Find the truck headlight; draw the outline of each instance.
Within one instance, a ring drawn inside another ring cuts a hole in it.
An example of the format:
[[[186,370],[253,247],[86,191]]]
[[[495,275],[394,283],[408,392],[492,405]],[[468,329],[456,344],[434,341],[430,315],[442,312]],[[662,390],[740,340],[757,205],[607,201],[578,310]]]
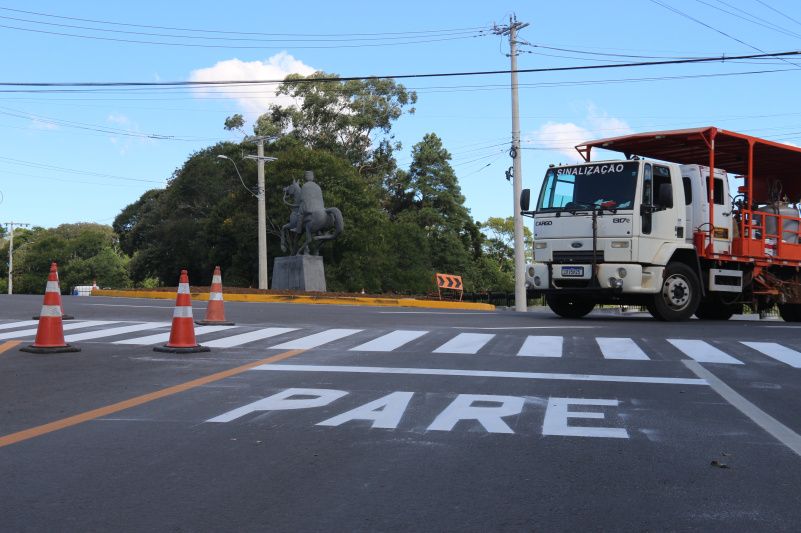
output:
[[[537,249],[542,249],[547,248],[547,242],[538,241],[534,243],[534,248]]]
[[[534,276],[533,280],[534,284],[534,285],[539,287],[541,284],[541,278],[538,276]]]
[[[618,289],[623,287],[623,280],[618,278],[610,277],[609,279],[609,283],[611,288]]]
[[[621,267],[617,269],[617,273],[619,278],[625,278],[627,274],[627,270],[626,269]]]
[[[629,241],[612,241],[611,244],[611,248],[629,248],[630,244]]]

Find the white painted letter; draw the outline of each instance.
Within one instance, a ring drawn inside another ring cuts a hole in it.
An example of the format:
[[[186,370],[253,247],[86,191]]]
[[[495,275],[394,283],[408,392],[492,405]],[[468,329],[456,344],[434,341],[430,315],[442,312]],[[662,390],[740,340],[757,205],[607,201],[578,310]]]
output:
[[[338,426],[352,420],[373,420],[372,428],[396,429],[408,404],[413,395],[413,392],[393,392],[393,393],[321,422],[316,425],[325,426]]]
[[[523,398],[510,396],[462,394],[457,396],[449,406],[433,421],[427,430],[450,431],[461,420],[476,420],[484,427],[487,432],[513,434],[513,430],[501,419],[505,417],[520,414],[524,404]],[[477,402],[487,402],[501,404],[493,407],[472,406]]]
[[[568,418],[581,418],[604,419],[604,414],[600,412],[571,412],[567,410],[571,404],[580,405],[618,406],[618,400],[597,399],[556,398],[549,398],[543,425],[543,435],[619,438],[628,438],[628,434],[625,428],[593,427],[577,427],[568,425]]]
[[[258,411],[289,410],[319,407],[327,405],[333,401],[348,394],[346,391],[327,389],[313,389],[291,388],[252,403],[230,411],[206,421],[209,422],[229,422],[250,413]],[[301,398],[291,399],[296,396],[311,396],[311,398]]]

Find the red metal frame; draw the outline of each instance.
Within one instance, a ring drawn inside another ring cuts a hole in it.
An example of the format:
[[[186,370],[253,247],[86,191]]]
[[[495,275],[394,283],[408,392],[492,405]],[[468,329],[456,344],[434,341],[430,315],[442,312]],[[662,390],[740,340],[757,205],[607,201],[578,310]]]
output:
[[[785,221],[801,222],[801,218],[755,211],[750,207],[759,203],[767,204],[770,180],[781,180],[784,192],[793,200],[801,202],[801,148],[713,127],[653,132],[590,141],[576,146],[577,152],[589,163],[593,147],[677,163],[706,165],[711,169],[708,190],[709,216],[708,229],[703,230],[695,241],[699,254],[707,259],[746,262],[764,266],[774,264],[801,266],[801,232],[796,231],[799,244],[782,242]],[[716,164],[728,172],[746,176],[746,208],[737,210],[739,229],[739,235],[732,238],[731,251],[720,253],[714,252],[714,175]],[[776,218],[777,235],[766,233],[768,218]],[[775,239],[775,252],[770,240]]]

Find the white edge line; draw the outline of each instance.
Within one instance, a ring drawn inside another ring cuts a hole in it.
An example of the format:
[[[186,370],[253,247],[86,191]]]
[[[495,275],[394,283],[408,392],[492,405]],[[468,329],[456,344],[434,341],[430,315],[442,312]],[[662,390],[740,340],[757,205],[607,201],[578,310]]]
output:
[[[366,367],[362,366],[295,365],[291,364],[270,364],[255,367],[251,370],[347,373],[397,374],[485,377],[551,380],[585,381],[637,383],[689,385],[708,385],[704,379],[663,377],[633,376],[571,374],[519,372],[431,368]]]
[[[705,380],[712,389],[726,401],[783,444],[801,457],[801,436],[771,416],[749,401],[696,361],[684,360],[683,362],[695,375]]]

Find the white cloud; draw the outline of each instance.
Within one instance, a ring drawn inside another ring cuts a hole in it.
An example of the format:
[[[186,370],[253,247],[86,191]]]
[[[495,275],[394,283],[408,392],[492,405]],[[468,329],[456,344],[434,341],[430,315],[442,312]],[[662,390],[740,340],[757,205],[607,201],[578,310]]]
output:
[[[194,70],[190,75],[190,81],[263,80],[282,80],[288,75],[294,73],[305,75],[312,74],[316,69],[303,63],[286,52],[282,51],[264,61],[255,61],[245,62],[238,59],[231,59],[218,62],[212,67]],[[243,86],[221,87],[206,87],[199,89],[195,89],[195,95],[201,99],[205,95],[222,94],[235,99],[251,121],[268,110],[270,104],[291,105],[295,100],[287,96],[276,97],[275,93],[279,84],[263,84],[252,87]]]
[[[38,119],[32,119],[30,127],[37,130],[46,130],[50,131],[53,130],[57,130],[60,128],[57,124]]]
[[[594,104],[590,103],[587,107],[586,118],[581,122],[582,126],[572,122],[557,122],[549,121],[527,136],[527,140],[533,143],[538,147],[549,149],[570,157],[574,160],[579,160],[580,156],[575,149],[575,145],[594,139],[628,134],[632,131],[628,124],[623,120],[609,115],[605,112],[598,109]]]
[[[112,113],[107,118],[107,122],[114,124],[126,125],[130,123],[130,121],[128,117],[124,115],[120,114]]]

